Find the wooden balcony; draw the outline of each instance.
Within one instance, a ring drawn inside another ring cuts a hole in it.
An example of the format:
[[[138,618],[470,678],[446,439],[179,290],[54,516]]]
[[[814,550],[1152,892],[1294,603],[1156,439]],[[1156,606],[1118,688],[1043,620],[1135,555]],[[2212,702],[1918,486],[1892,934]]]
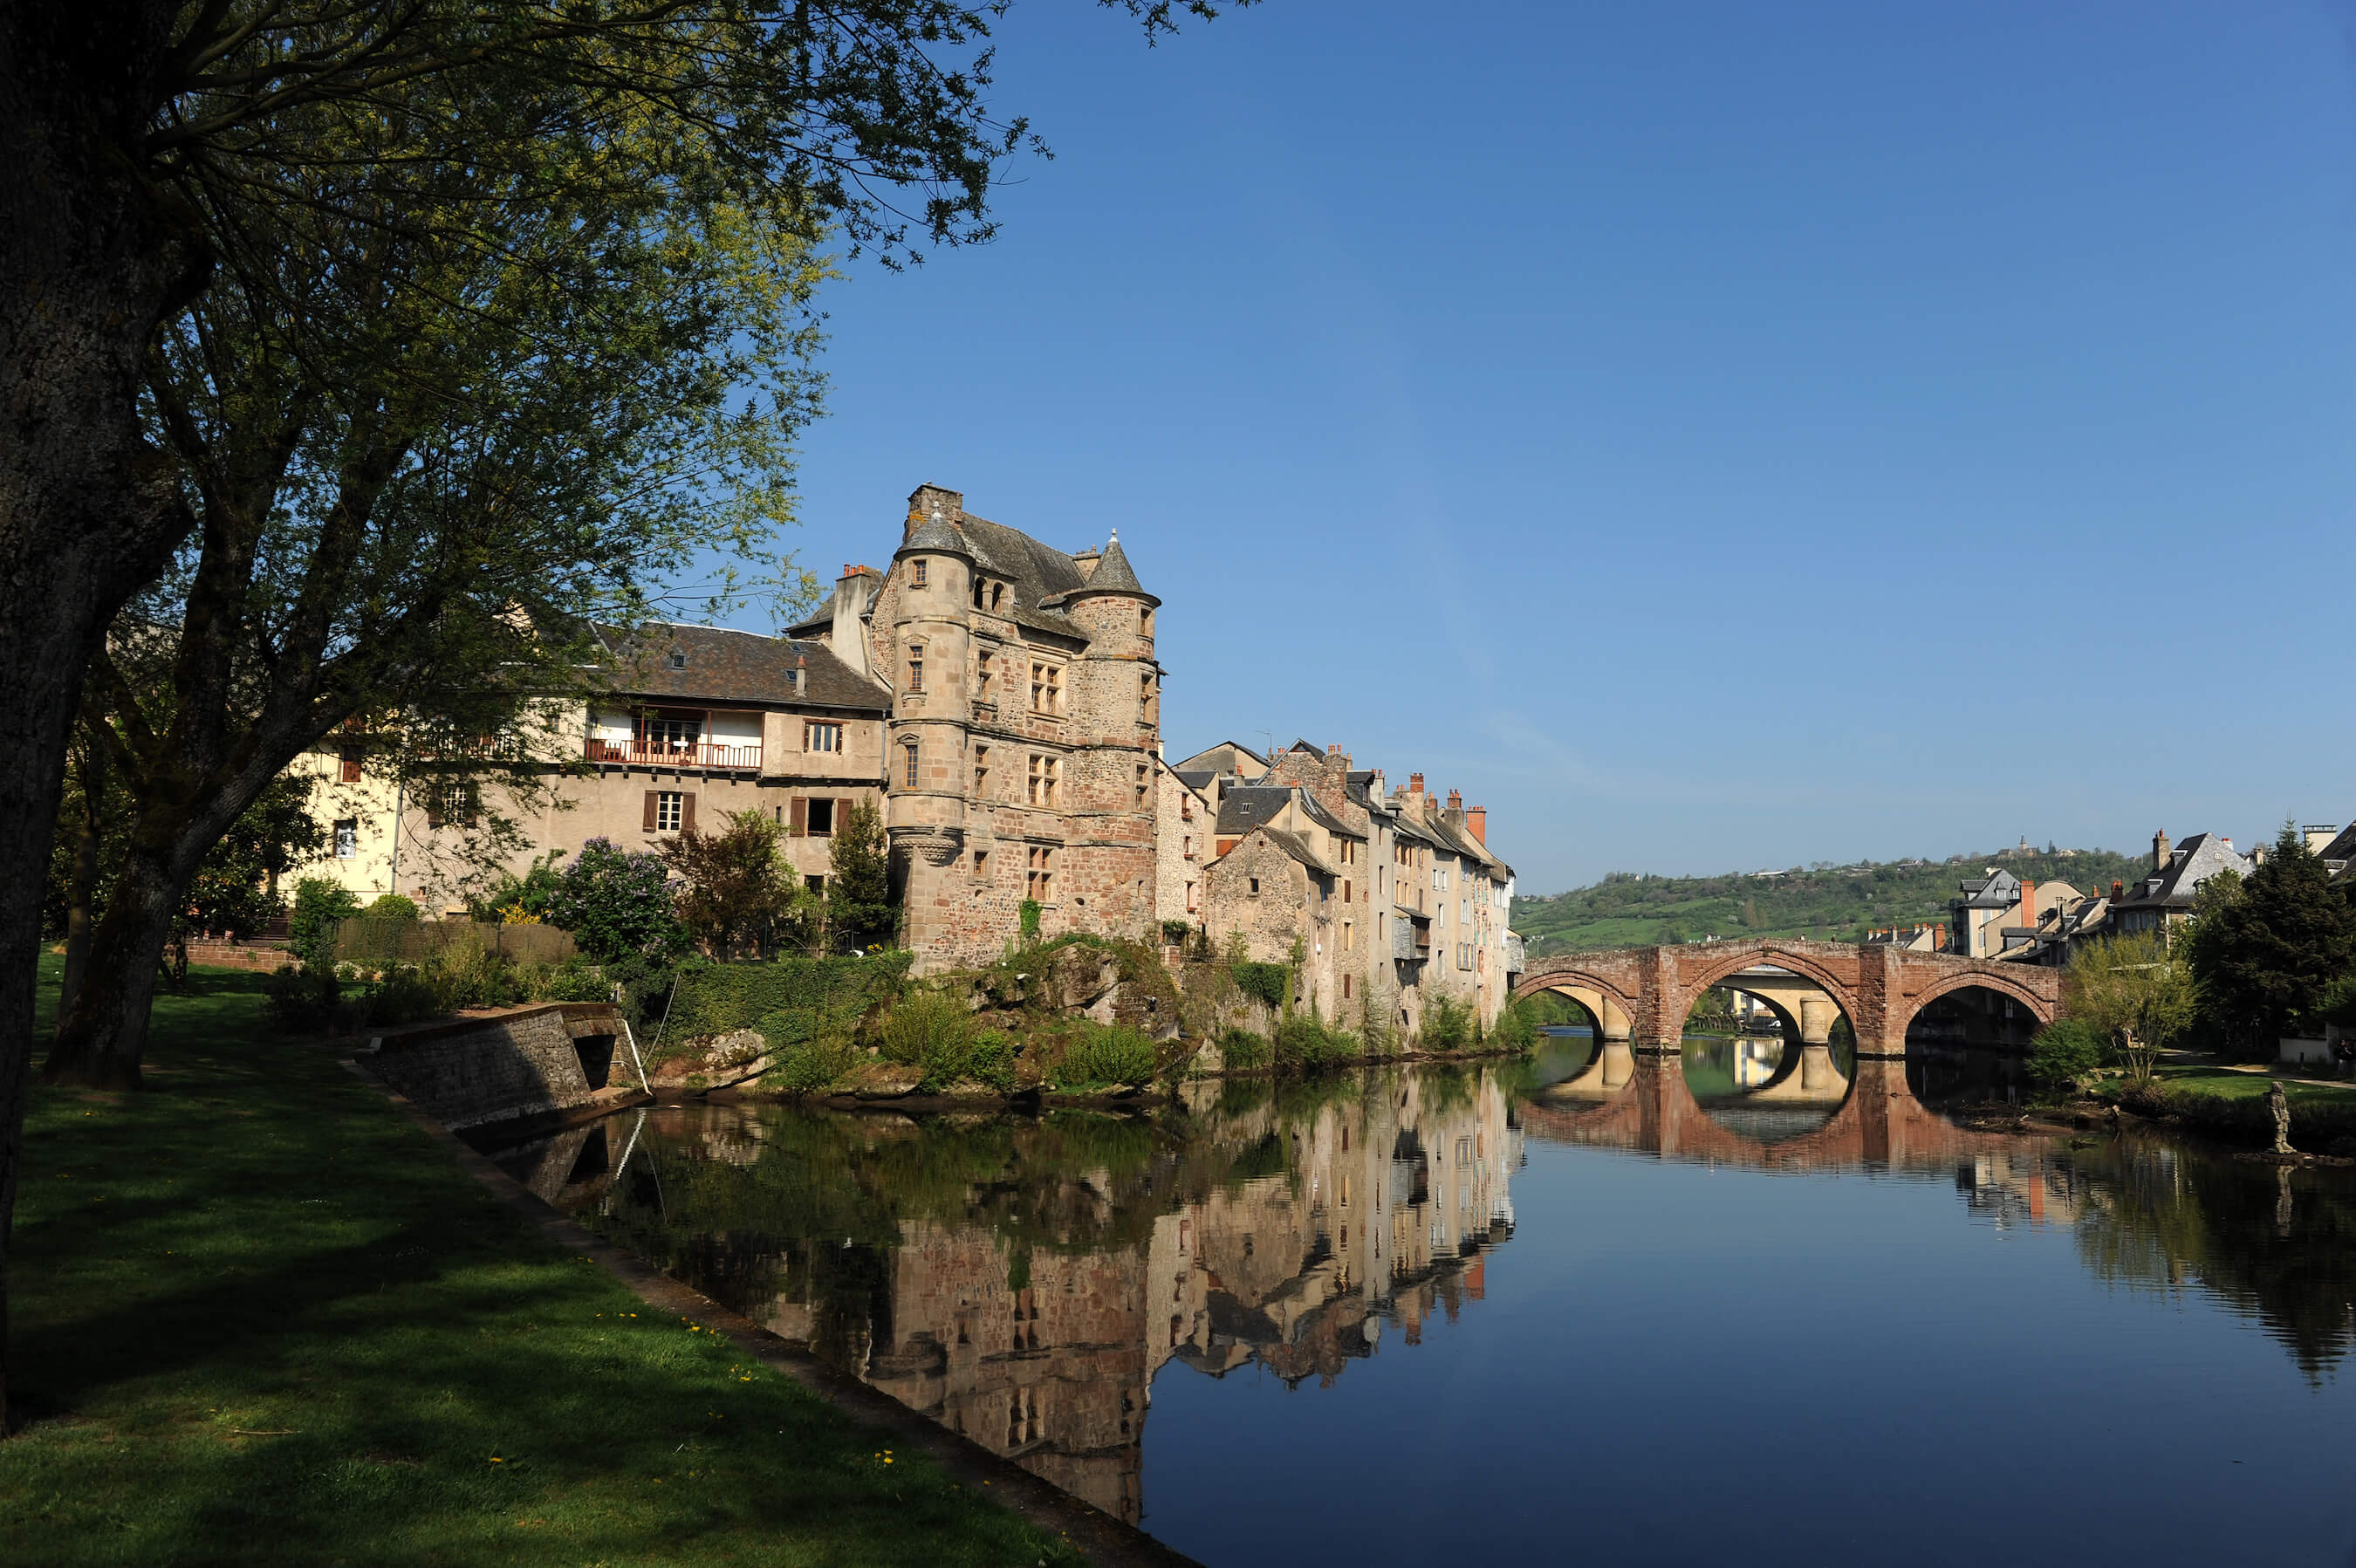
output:
[[[763,750],[760,745],[738,746],[632,739],[617,741],[592,738],[587,741],[586,757],[590,762],[712,770],[759,771]]]

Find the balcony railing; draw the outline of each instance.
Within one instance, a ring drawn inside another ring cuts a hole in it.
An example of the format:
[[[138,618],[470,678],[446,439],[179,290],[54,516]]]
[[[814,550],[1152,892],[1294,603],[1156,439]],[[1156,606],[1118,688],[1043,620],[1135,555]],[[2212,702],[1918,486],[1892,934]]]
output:
[[[763,748],[758,745],[727,746],[696,742],[629,739],[613,740],[592,738],[587,741],[587,760],[594,762],[680,768],[759,771]]]

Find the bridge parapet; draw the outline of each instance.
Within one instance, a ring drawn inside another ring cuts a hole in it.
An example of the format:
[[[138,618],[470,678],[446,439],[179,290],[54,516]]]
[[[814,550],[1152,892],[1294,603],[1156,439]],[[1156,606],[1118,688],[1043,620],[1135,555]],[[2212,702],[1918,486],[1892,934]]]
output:
[[[1666,1052],[1679,1049],[1685,1018],[1703,993],[1747,969],[1770,966],[1802,977],[1832,999],[1849,1020],[1860,1057],[1902,1057],[1908,1026],[1924,1004],[1952,992],[1976,985],[2011,997],[2042,1025],[2059,1014],[2061,976],[2057,971],[1942,953],[1904,951],[1887,946],[1798,940],[1760,939],[1616,950],[1533,959],[1514,987],[1515,999],[1550,990],[1572,995],[1603,1024],[1601,1010],[1583,992],[1629,1018],[1632,1045],[1640,1051]]]

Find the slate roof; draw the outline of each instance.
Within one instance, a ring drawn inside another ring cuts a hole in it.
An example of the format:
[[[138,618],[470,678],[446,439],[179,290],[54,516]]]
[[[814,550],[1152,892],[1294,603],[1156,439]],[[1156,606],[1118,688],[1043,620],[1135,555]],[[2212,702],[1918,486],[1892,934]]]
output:
[[[603,626],[595,630],[612,662],[610,672],[615,690],[621,694],[660,701],[827,707],[882,712],[889,708],[889,693],[846,666],[824,642],[766,636],[724,628],[649,621],[635,629]],[[673,653],[685,654],[685,668],[673,668]],[[793,671],[803,671],[802,690],[796,693]]]
[[[2006,908],[2019,902],[2020,886],[2018,877],[2008,871],[1998,868],[1988,875],[1962,882],[1958,886],[1963,897],[1956,901],[1965,908]]]
[[[1013,602],[1009,617],[1020,625],[1087,641],[1089,635],[1055,607],[1066,595],[1086,584],[1073,557],[1018,531],[967,513],[947,522],[961,539],[976,564],[1009,585]]]
[[[1291,787],[1237,784],[1227,789],[1222,795],[1215,828],[1216,834],[1241,836],[1279,815],[1292,800]]]
[[[968,555],[971,553],[965,542],[947,521],[936,515],[929,517],[910,534],[895,555],[925,551]]]
[[[1212,769],[1186,769],[1172,768],[1172,772],[1182,783],[1199,793],[1205,792],[1218,775]]]
[[[1142,588],[1119,542],[1116,531],[1102,555],[1095,570],[1087,579],[1082,591],[1088,593],[1126,593],[1144,598],[1158,606],[1161,601]]]
[[[1268,764],[1268,759],[1249,748],[1233,741],[1222,741],[1182,760],[1176,767],[1186,769],[1224,749],[1237,753],[1265,768]]]
[[[2217,836],[2207,832],[2191,835],[2174,847],[2169,865],[2161,871],[2126,886],[2117,908],[2190,908],[2199,886],[2219,872],[2229,869],[2246,876],[2252,869],[2249,857],[2231,849]]]

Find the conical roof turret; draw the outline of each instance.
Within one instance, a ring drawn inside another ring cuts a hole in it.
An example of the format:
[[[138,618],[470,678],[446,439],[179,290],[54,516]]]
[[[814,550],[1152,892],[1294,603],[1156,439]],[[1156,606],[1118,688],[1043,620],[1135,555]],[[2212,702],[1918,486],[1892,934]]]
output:
[[[1082,586],[1066,592],[1066,598],[1077,598],[1087,595],[1109,593],[1124,594],[1147,600],[1157,606],[1161,601],[1142,588],[1119,543],[1116,530],[1095,569]]]
[[[906,536],[895,557],[921,552],[956,554],[971,559],[973,553],[959,532],[935,512],[928,516]]]

